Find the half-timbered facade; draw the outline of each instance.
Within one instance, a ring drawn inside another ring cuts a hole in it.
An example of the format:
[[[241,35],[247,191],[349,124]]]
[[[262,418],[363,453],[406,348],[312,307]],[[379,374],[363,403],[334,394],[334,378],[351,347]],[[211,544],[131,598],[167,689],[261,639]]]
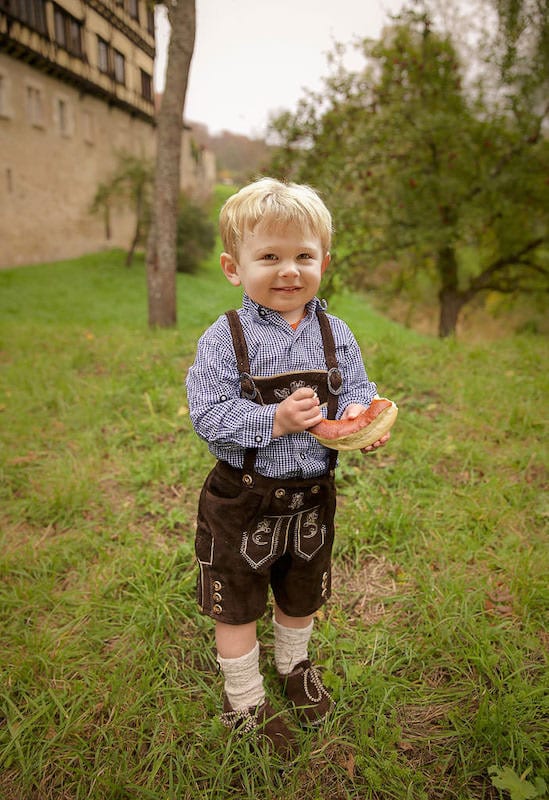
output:
[[[11,266],[75,256],[105,247],[128,246],[134,221],[129,209],[113,207],[108,228],[100,216],[90,214],[90,206],[99,186],[108,180],[117,163],[118,151],[150,159],[154,158],[155,140],[153,73],[155,50],[153,5],[143,0],[0,0],[0,266]],[[182,143],[182,189],[213,180],[211,164],[201,164],[187,132]]]

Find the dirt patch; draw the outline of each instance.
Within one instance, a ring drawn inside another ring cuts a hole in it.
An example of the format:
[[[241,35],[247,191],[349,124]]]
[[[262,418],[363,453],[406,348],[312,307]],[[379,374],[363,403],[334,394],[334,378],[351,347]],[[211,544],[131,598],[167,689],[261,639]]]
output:
[[[383,556],[379,557],[371,555],[358,566],[350,560],[334,564],[332,570],[332,591],[334,601],[350,613],[359,618],[367,624],[373,624],[386,614],[386,600],[402,593],[404,585],[400,568]]]

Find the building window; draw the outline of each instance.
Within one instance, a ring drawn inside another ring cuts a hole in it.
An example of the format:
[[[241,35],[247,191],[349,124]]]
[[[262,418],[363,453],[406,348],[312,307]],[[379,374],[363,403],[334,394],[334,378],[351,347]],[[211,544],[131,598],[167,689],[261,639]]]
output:
[[[58,6],[54,6],[54,26],[56,43],[72,54],[81,58],[83,55],[82,38],[82,23],[64,10]]]
[[[82,45],[83,35],[82,37],[83,26],[81,22],[72,17],[69,19],[68,32],[68,51],[73,54],[82,57],[83,55],[83,49]]]
[[[68,116],[67,105],[64,100],[58,99],[57,102],[57,113],[58,119],[59,129],[62,134],[67,135],[68,131]]]
[[[73,135],[73,128],[74,130],[72,111],[69,103],[65,97],[55,97],[54,116],[60,134],[65,137],[69,137]]]
[[[100,72],[107,74],[109,73],[109,46],[107,42],[100,37],[98,37],[98,68]]]
[[[4,118],[7,119],[13,117],[13,112],[11,104],[11,86],[9,77],[5,74],[0,73],[0,118]]]
[[[123,54],[116,50],[113,50],[114,76],[115,81],[120,84],[125,85],[125,59]]]
[[[43,97],[41,89],[33,85],[27,85],[26,97],[27,109],[27,116],[30,124],[35,127],[44,127],[44,116]]]
[[[95,139],[94,134],[94,119],[92,113],[88,110],[84,110],[82,113],[82,128],[84,141],[88,144],[94,144]]]
[[[47,31],[45,7],[45,0],[0,0],[0,8],[8,15],[42,34],[47,35]]]
[[[141,76],[141,93],[143,98],[151,103],[153,101],[152,82],[152,77],[142,69],[140,70]]]
[[[139,17],[138,0],[128,0],[128,12],[130,16],[134,19],[138,21]]]

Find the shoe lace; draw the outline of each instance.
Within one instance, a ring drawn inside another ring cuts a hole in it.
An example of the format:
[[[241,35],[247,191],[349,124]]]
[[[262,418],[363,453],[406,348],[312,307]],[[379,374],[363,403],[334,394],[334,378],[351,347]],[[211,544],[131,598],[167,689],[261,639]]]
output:
[[[320,676],[317,670],[312,666],[310,666],[305,669],[303,674],[304,690],[309,701],[314,704],[318,704],[321,700],[323,696],[330,697],[330,696],[323,684]]]
[[[258,726],[258,722],[256,714],[248,708],[244,708],[242,709],[232,710],[222,713],[220,717],[222,723],[229,728],[238,728],[239,732],[244,733],[249,733],[255,730]]]

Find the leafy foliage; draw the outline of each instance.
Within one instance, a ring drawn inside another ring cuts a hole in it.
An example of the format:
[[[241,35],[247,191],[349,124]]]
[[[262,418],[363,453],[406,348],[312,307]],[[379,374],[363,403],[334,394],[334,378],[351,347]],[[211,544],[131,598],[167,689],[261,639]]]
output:
[[[480,78],[476,90],[465,87],[460,57],[450,35],[436,31],[427,10],[404,9],[379,42],[362,41],[365,69],[351,73],[339,65],[328,80],[322,96],[310,94],[301,101],[295,114],[286,113],[273,120],[271,133],[280,144],[273,160],[274,172],[294,180],[311,182],[323,192],[334,212],[337,235],[336,253],[340,269],[355,286],[367,287],[370,275],[365,264],[392,260],[392,287],[401,290],[411,284],[418,273],[427,273],[440,301],[439,333],[444,336],[454,331],[462,307],[481,292],[494,291],[506,293],[546,291],[549,286],[547,209],[549,205],[549,145],[541,130],[549,109],[539,104],[539,87],[548,81],[542,71],[530,80],[530,94],[516,90],[527,85],[523,72],[516,76],[508,69],[500,74],[500,93],[488,98]],[[477,264],[464,263],[463,252],[473,246],[478,254]]]
[[[505,767],[501,769],[496,766],[489,767],[489,772],[492,776],[492,784],[497,788],[508,791],[512,800],[535,800],[535,798],[541,798],[546,797],[547,786],[545,780],[539,777],[534,778],[533,782],[526,780],[526,775],[529,771],[520,777],[509,767]]]

